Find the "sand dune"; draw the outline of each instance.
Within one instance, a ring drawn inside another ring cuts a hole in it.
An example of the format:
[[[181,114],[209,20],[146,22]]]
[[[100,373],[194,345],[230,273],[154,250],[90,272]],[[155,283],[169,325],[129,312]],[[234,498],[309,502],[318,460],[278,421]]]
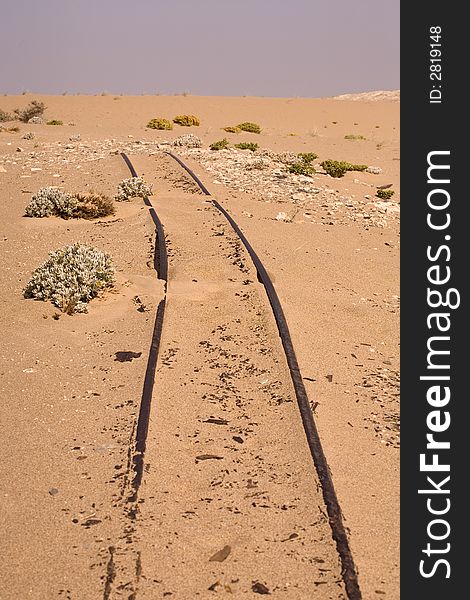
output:
[[[219,217],[161,151],[170,148],[185,158],[242,228],[267,267],[282,301],[350,537],[364,598],[399,598],[398,384],[399,380],[399,91],[344,95],[331,99],[290,99],[177,96],[7,96],[0,99],[0,109],[10,112],[37,97],[47,105],[45,118],[63,120],[62,126],[5,122],[0,131],[0,204],[2,212],[1,323],[6,342],[1,353],[2,485],[1,598],[79,598],[84,600],[128,598],[189,598],[221,592],[250,598],[264,586],[278,598],[344,598],[339,565],[314,469],[309,457],[272,315],[249,259]],[[116,204],[116,215],[94,221],[26,218],[23,210],[39,187],[53,184],[69,192],[93,189],[113,197],[120,181],[130,175],[118,152],[126,151],[154,190],[152,201],[166,229],[170,261],[168,312],[157,371],[138,519],[131,519],[126,507],[129,448],[133,438],[156,308],[165,290],[153,271],[154,227],[141,199]],[[90,303],[88,314],[65,315],[49,303],[23,299],[22,290],[32,272],[52,250],[79,240],[110,253],[116,266],[116,287]],[[144,127],[152,117],[172,118],[178,114],[197,114],[201,126],[159,132]],[[328,158],[373,167],[367,171],[351,171],[339,179],[328,176],[320,164]],[[313,177],[288,172],[289,160],[299,152],[315,152]],[[225,132],[221,128],[247,121],[260,123],[262,134]],[[191,132],[201,140],[199,149],[172,145],[173,139]],[[390,184],[396,194],[389,200],[378,199],[376,188]],[[116,352],[142,353],[130,362],[116,362]],[[209,144],[226,137],[229,149],[211,152]],[[238,142],[257,142],[256,153],[233,147]]]

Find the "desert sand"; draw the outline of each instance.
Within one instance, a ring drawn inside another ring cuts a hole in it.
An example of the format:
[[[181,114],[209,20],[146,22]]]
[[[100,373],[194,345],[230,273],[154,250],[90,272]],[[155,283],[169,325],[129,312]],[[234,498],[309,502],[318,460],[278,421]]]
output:
[[[279,599],[347,598],[318,480],[305,439],[283,352],[267,300],[249,258],[222,217],[162,150],[170,149],[181,156],[237,221],[269,271],[284,308],[344,517],[364,599],[396,600],[399,596],[399,151],[399,93],[382,93],[332,99],[289,99],[176,96],[0,96],[0,109],[10,112],[36,98],[46,103],[45,119],[62,119],[63,126],[9,122],[0,126],[1,288],[1,325],[4,338],[1,355],[1,600],[21,598],[86,600],[237,597],[255,598],[268,593]],[[120,152],[127,151],[138,173],[154,186],[151,200],[165,228],[170,264],[166,317],[156,374],[143,478],[135,516],[128,512],[129,460],[156,310],[165,290],[153,271],[154,226],[141,199],[116,204],[116,215],[95,220],[24,217],[24,209],[38,188],[51,184],[67,191],[95,190],[113,197],[121,180],[130,176]],[[79,240],[112,254],[117,273],[115,288],[90,302],[88,314],[65,315],[50,303],[24,299],[22,291],[34,269],[55,249]],[[289,174],[274,158],[288,152],[316,152],[316,172],[312,178]],[[177,113],[198,115],[201,126],[160,131],[145,128],[153,117],[173,118]],[[348,172],[341,180],[327,176],[318,163],[329,158],[372,166],[372,172]],[[260,123],[262,134],[226,133],[220,128],[246,121]],[[201,138],[202,148],[172,147],[172,140],[188,132]],[[396,194],[385,203],[375,196],[378,186],[391,185]],[[215,153],[208,146],[225,136],[232,147]],[[235,142],[257,142],[258,152],[233,149]],[[118,362],[116,352],[142,353],[131,361]]]

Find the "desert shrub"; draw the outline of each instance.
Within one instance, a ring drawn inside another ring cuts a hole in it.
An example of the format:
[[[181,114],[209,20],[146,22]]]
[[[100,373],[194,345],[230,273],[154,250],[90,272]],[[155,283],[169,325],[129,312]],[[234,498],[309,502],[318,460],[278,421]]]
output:
[[[0,122],[6,122],[12,120],[13,120],[13,116],[1,109],[0,110]]]
[[[33,217],[37,217],[41,218],[53,215],[60,216],[64,218],[72,218],[74,210],[78,207],[78,201],[72,196],[63,192],[56,187],[45,187],[40,189],[37,193],[33,195],[31,200],[25,211],[26,216]]]
[[[243,150],[247,149],[248,150],[255,152],[258,148],[259,147],[257,143],[249,142],[242,142],[235,144],[236,149],[237,148]]]
[[[193,115],[177,115],[173,120],[174,123],[184,126],[199,126],[200,124],[200,119],[197,117]]]
[[[59,126],[63,125],[63,121],[61,120],[53,119],[51,120],[50,120],[45,124],[50,125],[54,125]]]
[[[388,200],[394,195],[394,191],[390,189],[378,189],[376,193],[377,197],[383,200]]]
[[[202,147],[202,142],[200,138],[191,133],[185,134],[178,137],[173,140],[172,145],[177,147],[198,148]]]
[[[237,128],[241,130],[241,131],[259,134],[261,133],[261,129],[259,125],[255,123],[247,122],[245,122],[238,125]]]
[[[344,139],[351,140],[363,140],[367,139],[362,135],[358,134],[348,134],[344,136]]]
[[[221,129],[229,133],[237,133],[241,132],[241,129],[237,126],[228,126]]]
[[[311,163],[305,162],[299,162],[288,165],[288,169],[290,173],[298,175],[313,176],[315,169]]]
[[[79,202],[73,213],[73,218],[81,218],[90,220],[115,214],[115,207],[113,201],[108,197],[102,194],[91,192],[83,194],[74,194],[74,198]]]
[[[329,159],[322,162],[321,165],[324,170],[331,176],[337,178],[342,178],[347,171],[365,171],[368,167],[365,165],[352,164],[345,161],[337,161]]]
[[[19,109],[15,109],[14,112],[17,116],[20,121],[24,122],[28,122],[32,118],[37,117],[41,117],[45,111],[46,107],[44,103],[36,100],[32,100],[30,104],[26,106],[23,110]]]
[[[62,249],[51,252],[46,260],[33,272],[30,280],[23,291],[24,297],[40,300],[49,300],[63,312],[69,314],[76,312],[87,312],[87,303],[96,296],[101,290],[114,286],[114,270],[110,256],[90,246],[78,242]]]
[[[306,153],[302,153],[302,152],[297,154],[298,158],[304,163],[309,164],[313,162],[317,157],[318,159],[318,155],[312,152]]]
[[[155,129],[160,130],[170,130],[174,129],[172,124],[169,120],[162,118],[154,118],[149,121],[147,125],[147,128]]]
[[[348,170],[348,164],[344,161],[337,161],[329,159],[322,162],[321,165],[324,170],[332,177],[339,178],[343,177]]]
[[[118,191],[115,197],[116,201],[128,201],[132,198],[137,197],[146,198],[152,194],[152,186],[144,181],[142,177],[134,177],[132,178],[126,179],[120,182],[118,186]]]
[[[210,145],[210,149],[216,151],[227,148],[229,145],[228,139],[224,138],[224,139],[214,142]]]

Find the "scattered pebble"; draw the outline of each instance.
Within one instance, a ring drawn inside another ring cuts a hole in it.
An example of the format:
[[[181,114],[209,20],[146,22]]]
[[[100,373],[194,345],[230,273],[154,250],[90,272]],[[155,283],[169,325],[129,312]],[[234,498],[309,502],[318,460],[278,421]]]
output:
[[[266,595],[270,593],[269,589],[265,585],[260,582],[254,582],[252,586],[252,590],[254,593]]]
[[[218,551],[209,558],[210,563],[211,562],[224,562],[231,552],[231,548],[229,545],[225,545],[222,549]]]
[[[122,362],[129,362],[133,360],[134,359],[139,358],[142,354],[142,352],[122,351],[120,351],[115,353],[115,361]]]

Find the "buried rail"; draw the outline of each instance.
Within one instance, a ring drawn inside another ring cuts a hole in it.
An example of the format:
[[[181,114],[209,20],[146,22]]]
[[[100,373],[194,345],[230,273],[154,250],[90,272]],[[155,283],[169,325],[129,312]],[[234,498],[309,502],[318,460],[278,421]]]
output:
[[[308,397],[301,374],[287,322],[279,298],[271,280],[263,264],[251,245],[234,220],[225,209],[212,195],[196,174],[176,155],[168,151],[164,152],[177,162],[190,176],[204,193],[209,196],[212,203],[216,208],[227,220],[247,250],[256,268],[259,281],[263,284],[271,306],[285,353],[304,429],[310,450],[320,481],[322,488],[323,497],[327,510],[332,533],[341,562],[343,579],[349,600],[361,600],[362,596],[359,585],[357,573],[343,521],[341,510],[330,472],[310,406]]]
[[[149,213],[155,225],[156,231],[156,236],[154,254],[154,267],[158,278],[164,281],[164,296],[158,305],[144,380],[136,431],[134,451],[132,459],[134,474],[132,485],[133,492],[128,501],[135,501],[142,481],[144,466],[144,462],[150,415],[151,403],[154,385],[157,360],[161,338],[166,302],[166,292],[168,277],[168,258],[166,248],[164,230],[161,222],[149,199],[145,197],[144,202],[149,208]],[[126,163],[133,178],[138,176],[129,158],[124,152],[120,155]]]

